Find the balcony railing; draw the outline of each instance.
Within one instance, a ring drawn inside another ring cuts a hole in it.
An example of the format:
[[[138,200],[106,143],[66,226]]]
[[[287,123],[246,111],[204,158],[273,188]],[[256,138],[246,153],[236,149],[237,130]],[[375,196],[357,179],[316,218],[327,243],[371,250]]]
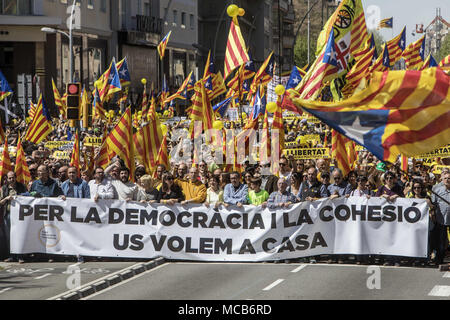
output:
[[[136,31],[152,33],[161,34],[161,33],[163,29],[163,23],[162,19],[150,16],[136,15]]]

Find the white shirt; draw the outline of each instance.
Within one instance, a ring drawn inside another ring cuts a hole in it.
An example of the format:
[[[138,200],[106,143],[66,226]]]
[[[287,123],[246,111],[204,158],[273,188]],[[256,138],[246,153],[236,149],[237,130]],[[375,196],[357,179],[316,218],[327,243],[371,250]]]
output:
[[[96,183],[95,179],[89,181],[89,184],[91,199],[94,199],[97,194],[99,199],[114,199],[115,192],[115,188],[112,184],[110,179],[104,178],[101,183]]]
[[[122,181],[118,180],[113,180],[112,183],[116,190],[117,191],[118,199],[123,200],[129,199],[133,200],[137,200],[138,186],[134,183],[130,181],[128,181],[125,185]]]

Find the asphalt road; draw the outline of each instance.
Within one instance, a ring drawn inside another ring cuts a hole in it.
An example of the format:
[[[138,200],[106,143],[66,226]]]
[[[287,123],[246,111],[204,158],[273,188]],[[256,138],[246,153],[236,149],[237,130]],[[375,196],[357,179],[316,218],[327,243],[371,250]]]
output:
[[[85,298],[89,300],[277,300],[297,300],[301,299],[324,300],[339,300],[356,299],[360,300],[445,299],[450,300],[450,272],[446,273],[430,268],[392,267],[377,267],[349,265],[248,263],[166,263]]]
[[[429,299],[450,300],[450,272],[440,272],[435,268],[394,267],[325,264],[222,263],[166,262],[161,265],[140,273],[84,298],[84,300],[299,300],[303,299],[318,300],[408,300],[412,299],[425,300]],[[0,264],[4,269],[0,271],[0,300],[39,300],[54,299],[72,289],[74,284],[79,285],[91,284],[134,267],[140,263],[134,262],[89,262],[84,264],[64,263],[50,263]],[[79,271],[79,283],[74,282],[75,270]]]

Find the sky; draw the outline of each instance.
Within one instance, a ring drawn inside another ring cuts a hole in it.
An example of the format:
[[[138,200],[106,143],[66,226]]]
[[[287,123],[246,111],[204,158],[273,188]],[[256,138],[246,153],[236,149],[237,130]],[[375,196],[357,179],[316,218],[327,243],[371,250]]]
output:
[[[390,40],[401,32],[404,26],[406,26],[406,43],[408,44],[420,38],[423,34],[412,35],[416,28],[416,24],[423,24],[425,29],[432,21],[436,15],[436,8],[441,8],[441,16],[448,22],[450,22],[450,0],[361,0],[363,5],[366,17],[366,21],[370,24],[370,12],[376,12],[372,6],[377,6],[379,9],[381,19],[393,17],[394,25],[394,29],[383,29],[379,30],[385,40]]]

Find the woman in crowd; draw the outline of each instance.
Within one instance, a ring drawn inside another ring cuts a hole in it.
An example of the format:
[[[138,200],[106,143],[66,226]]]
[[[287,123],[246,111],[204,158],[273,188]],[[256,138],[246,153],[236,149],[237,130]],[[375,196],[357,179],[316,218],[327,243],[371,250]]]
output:
[[[357,175],[355,171],[350,171],[347,175],[347,182],[351,185],[351,189],[354,190],[358,187],[357,180]]]
[[[357,186],[350,194],[349,196],[356,196],[358,197],[367,196],[368,198],[374,194],[369,188],[368,178],[365,176],[361,175],[356,178],[356,182]]]
[[[303,177],[302,172],[293,172],[292,176],[291,177],[291,185],[289,186],[288,187],[287,191],[291,193],[298,199],[300,199],[300,186],[303,180]]]
[[[244,174],[244,184],[248,184],[247,185],[250,191],[251,187],[251,181],[253,177],[253,175],[248,171],[247,170]]]
[[[223,190],[227,184],[231,183],[230,175],[231,174],[227,172],[223,172],[220,177],[220,188]]]
[[[154,182],[153,178],[149,175],[143,175],[139,180],[138,184],[139,190],[138,188],[137,201],[143,203],[149,202],[147,203],[155,203],[157,198],[158,190],[154,188]]]
[[[174,178],[172,174],[168,172],[164,172],[162,176],[162,182],[161,187],[157,194],[156,198],[157,202],[172,205],[180,202],[184,200],[184,196],[182,191],[180,187],[176,184],[174,184]]]
[[[214,205],[215,209],[219,207],[219,205],[223,204],[223,190],[220,186],[220,181],[218,176],[212,175],[209,179],[209,187],[207,190],[207,195],[206,199],[205,206],[209,207],[210,205]]]

